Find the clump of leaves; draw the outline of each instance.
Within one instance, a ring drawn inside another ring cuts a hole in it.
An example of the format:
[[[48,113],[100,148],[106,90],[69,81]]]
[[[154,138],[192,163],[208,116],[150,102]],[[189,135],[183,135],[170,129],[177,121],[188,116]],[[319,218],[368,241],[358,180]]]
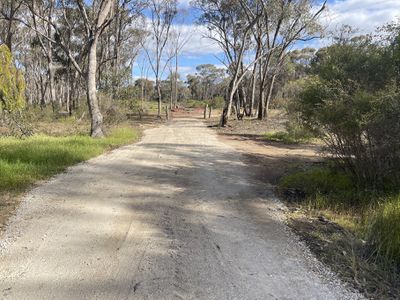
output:
[[[25,103],[24,95],[25,91],[25,84],[23,74],[15,67],[11,53],[6,45],[0,45],[0,111],[4,111],[13,112],[17,111],[23,108]]]
[[[15,135],[21,134],[24,135],[30,135],[31,131],[28,126],[21,113],[21,111],[25,104],[25,100],[24,96],[25,92],[25,84],[23,74],[15,67],[11,53],[6,45],[0,45],[0,125],[6,126],[8,134]]]

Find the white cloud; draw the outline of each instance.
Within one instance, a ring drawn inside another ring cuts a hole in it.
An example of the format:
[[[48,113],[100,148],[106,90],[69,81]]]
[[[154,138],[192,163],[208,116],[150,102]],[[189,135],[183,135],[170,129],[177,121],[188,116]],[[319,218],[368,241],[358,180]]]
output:
[[[207,37],[209,32],[207,28],[203,25],[191,24],[175,24],[171,29],[180,33],[181,37],[181,41],[186,41],[186,42],[182,50],[182,54],[189,57],[191,56],[194,58],[199,55],[214,54],[216,55],[222,53],[220,47],[213,41]],[[149,32],[152,32],[151,25],[151,21],[148,17],[145,20],[145,26]],[[155,46],[153,41],[150,37],[146,42],[148,49],[154,49]]]
[[[178,7],[186,9],[190,7],[191,7],[191,0],[178,0]]]
[[[324,24],[328,31],[333,31],[338,29],[343,25],[351,25],[354,29],[358,29],[359,33],[367,33],[372,32],[378,27],[393,21],[400,17],[400,0],[334,0],[329,3],[326,11],[321,18],[322,23]],[[208,29],[204,26],[192,24],[188,25],[179,24],[177,27],[188,41],[183,50],[183,53],[187,59],[195,56],[209,54],[220,55],[222,52],[216,43],[206,37],[208,33]],[[329,42],[324,39],[317,39],[300,46],[300,48],[310,46],[316,48],[326,46]],[[181,5],[185,4],[189,6],[190,0],[181,0]]]
[[[210,54],[218,54],[222,52],[218,45],[210,39],[206,37],[208,33],[208,29],[205,26],[192,24],[189,25],[185,24],[180,24],[175,26],[177,31],[181,32],[183,40],[187,41],[182,51],[184,55],[188,56],[192,56]]]
[[[374,31],[377,27],[393,21],[400,16],[400,0],[335,0],[334,2],[330,3],[322,21],[327,25],[329,30],[334,30],[344,25],[350,25],[355,28],[356,28],[362,33],[366,33]]]
[[[137,81],[136,80],[144,78],[151,81],[155,82],[155,77],[153,76],[146,76],[142,77],[137,75],[132,75],[133,81]]]
[[[181,76],[182,78],[186,78],[187,75],[195,73],[195,67],[189,66],[179,66],[178,68],[178,72]]]

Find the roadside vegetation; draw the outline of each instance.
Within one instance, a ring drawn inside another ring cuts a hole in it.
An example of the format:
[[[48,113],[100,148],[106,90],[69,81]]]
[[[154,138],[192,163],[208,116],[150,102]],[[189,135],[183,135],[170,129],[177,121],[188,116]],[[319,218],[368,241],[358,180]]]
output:
[[[400,276],[399,272],[400,254],[400,226],[400,197],[397,191],[386,191],[363,188],[355,184],[356,180],[348,173],[336,167],[336,163],[326,163],[319,167],[303,165],[303,170],[292,170],[280,180],[279,185],[280,194],[287,202],[290,210],[289,217],[291,227],[303,237],[320,258],[329,265],[356,288],[362,291],[371,298],[377,298],[379,294],[385,298],[397,298],[400,292]]]
[[[315,142],[319,142],[319,141],[314,134],[302,127],[297,125],[289,125],[287,123],[284,131],[269,132],[265,133],[264,136],[265,140],[270,141],[277,142],[281,142],[285,144],[303,144]]]
[[[300,205],[304,212],[313,216],[321,216],[337,224],[360,241],[350,255],[353,259],[351,270],[356,286],[362,290],[371,293],[372,272],[380,274],[382,280],[389,285],[394,294],[388,293],[384,297],[397,297],[399,288],[400,262],[400,154],[400,100],[398,71],[399,48],[399,26],[393,23],[379,30],[375,35],[381,37],[378,41],[370,36],[354,36],[349,28],[344,28],[340,37],[330,46],[319,50],[311,61],[307,77],[300,82],[299,92],[288,105],[289,116],[298,120],[299,124],[324,142],[325,163],[319,166],[304,166],[291,171],[281,179],[279,186],[280,191],[291,204]],[[374,266],[367,275],[361,275],[365,265]],[[326,238],[332,241],[332,236]]]
[[[70,166],[99,155],[106,151],[122,145],[136,141],[138,137],[138,131],[131,127],[126,126],[113,128],[105,138],[101,139],[94,139],[86,135],[81,135],[77,134],[57,137],[40,134],[23,139],[12,137],[0,138],[0,193],[5,192],[19,192],[23,191],[37,181],[46,179],[64,170]]]

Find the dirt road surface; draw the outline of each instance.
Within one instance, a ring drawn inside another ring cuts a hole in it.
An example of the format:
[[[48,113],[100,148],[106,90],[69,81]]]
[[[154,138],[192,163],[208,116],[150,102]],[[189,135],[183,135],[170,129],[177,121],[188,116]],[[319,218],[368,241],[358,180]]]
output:
[[[282,212],[284,208],[271,192],[271,188],[252,179],[251,168],[245,165],[239,152],[218,140],[215,134],[200,121],[190,118],[177,120],[157,128],[149,129],[140,143],[124,147],[72,168],[29,193],[24,200],[17,214],[11,221],[0,245],[0,299],[11,299],[358,299],[359,295],[348,290],[328,271],[314,259],[307,249],[285,225]]]

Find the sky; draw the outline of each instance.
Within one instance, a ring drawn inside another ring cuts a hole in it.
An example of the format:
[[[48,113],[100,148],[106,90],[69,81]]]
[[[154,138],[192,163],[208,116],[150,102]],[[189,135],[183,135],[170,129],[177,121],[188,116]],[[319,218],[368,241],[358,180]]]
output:
[[[400,19],[400,0],[328,0],[327,8],[320,20],[328,32],[339,28],[343,25],[350,25],[358,30],[359,33],[368,33],[373,31],[378,27],[390,22]],[[203,26],[196,24],[196,21],[199,14],[197,10],[190,6],[190,0],[178,0],[181,13],[175,24],[185,37],[187,41],[179,58],[179,72],[184,80],[188,74],[194,74],[197,65],[204,64],[213,64],[219,67],[223,67],[221,60],[223,56],[222,52],[216,44],[206,37],[207,29]],[[327,40],[319,39],[306,44],[298,45],[302,47],[308,46],[318,48],[328,43]],[[134,69],[133,74],[135,78],[140,77],[140,69],[139,65],[143,64],[144,56],[139,56],[138,61]],[[148,68],[147,75],[149,79],[155,78],[150,68]]]

